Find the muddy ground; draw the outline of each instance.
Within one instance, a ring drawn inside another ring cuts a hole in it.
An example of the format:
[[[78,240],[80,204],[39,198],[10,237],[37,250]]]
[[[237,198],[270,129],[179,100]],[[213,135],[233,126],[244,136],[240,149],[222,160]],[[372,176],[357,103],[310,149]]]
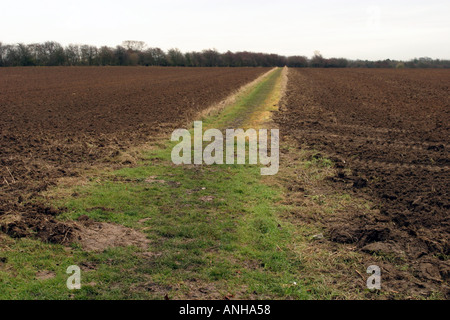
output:
[[[31,68],[0,68],[0,229],[13,237],[33,236],[54,243],[68,243],[78,234],[72,225],[56,221],[53,217],[60,212],[34,201],[39,194],[54,185],[58,178],[79,176],[83,170],[99,163],[128,165],[132,161],[125,156],[128,149],[149,142],[156,136],[168,133],[178,127],[183,127],[204,109],[218,102],[268,70],[264,68],[167,68],[149,67],[51,67]]]
[[[327,157],[333,160],[337,169],[336,176],[329,181],[333,189],[365,197],[375,205],[377,214],[365,215],[360,212],[350,212],[339,216],[321,217],[320,221],[327,230],[327,238],[332,242],[353,244],[362,252],[384,256],[387,262],[383,267],[385,277],[384,288],[407,295],[416,293],[428,296],[437,291],[449,298],[450,264],[448,260],[450,249],[449,191],[450,187],[450,94],[450,71],[444,70],[295,69],[290,69],[287,91],[283,107],[276,117],[281,133],[295,139],[298,147],[318,150],[316,157]]]

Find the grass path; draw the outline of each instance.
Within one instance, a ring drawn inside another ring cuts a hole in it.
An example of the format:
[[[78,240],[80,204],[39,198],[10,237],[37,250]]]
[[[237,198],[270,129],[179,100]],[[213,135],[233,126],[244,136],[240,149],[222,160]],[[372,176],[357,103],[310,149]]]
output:
[[[84,214],[97,221],[121,224],[144,233],[151,242],[148,250],[133,247],[108,249],[102,252],[86,252],[76,243],[70,248],[42,243],[31,239],[15,240],[0,236],[0,247],[4,249],[0,254],[0,299],[116,299],[221,299],[225,298],[244,299],[325,299],[345,295],[339,288],[326,286],[329,281],[313,274],[318,260],[323,259],[323,266],[327,264],[327,251],[316,252],[307,258],[305,254],[311,242],[310,236],[321,231],[314,227],[293,223],[285,218],[293,208],[284,201],[284,188],[275,181],[260,176],[260,167],[251,165],[175,166],[171,160],[172,142],[163,142],[158,149],[144,152],[142,161],[136,166],[111,172],[101,172],[87,184],[65,190],[61,187],[54,192],[64,195],[77,193],[77,197],[61,197],[54,204],[69,208],[61,218],[74,220]],[[277,109],[287,70],[279,68],[268,74],[219,114],[204,119],[204,128],[250,127],[255,128],[270,125],[270,112]],[[77,264],[82,270],[82,290],[70,291],[66,288],[66,267]],[[298,164],[310,170],[311,175],[324,177],[330,164],[307,163],[306,159]],[[282,178],[293,174],[284,172]]]

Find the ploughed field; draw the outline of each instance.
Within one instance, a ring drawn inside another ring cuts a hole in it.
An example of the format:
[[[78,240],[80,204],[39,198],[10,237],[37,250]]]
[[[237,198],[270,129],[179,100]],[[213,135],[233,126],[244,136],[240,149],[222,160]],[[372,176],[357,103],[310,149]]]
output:
[[[118,158],[129,148],[150,141],[154,136],[168,132],[193,120],[198,113],[221,100],[268,70],[264,68],[195,68],[121,67],[46,67],[40,68],[0,68],[0,217],[8,214],[23,216],[20,222],[16,219],[4,219],[10,223],[2,223],[2,230],[14,237],[28,236],[30,230],[42,239],[54,242],[62,242],[65,226],[52,220],[53,210],[37,204],[30,204],[39,193],[55,183],[57,178],[78,175],[80,170],[96,163]]]
[[[327,157],[334,160],[337,170],[336,176],[330,179],[333,186],[342,190],[367,196],[378,209],[374,215],[365,215],[360,212],[349,212],[341,216],[323,219],[331,241],[355,245],[368,253],[374,252],[395,258],[397,263],[408,262],[415,277],[413,285],[423,286],[423,281],[441,286],[448,292],[450,241],[449,197],[450,185],[450,72],[445,70],[295,69],[290,69],[288,87],[281,112],[276,117],[281,132],[294,138],[299,147],[313,148],[319,153],[316,157]]]

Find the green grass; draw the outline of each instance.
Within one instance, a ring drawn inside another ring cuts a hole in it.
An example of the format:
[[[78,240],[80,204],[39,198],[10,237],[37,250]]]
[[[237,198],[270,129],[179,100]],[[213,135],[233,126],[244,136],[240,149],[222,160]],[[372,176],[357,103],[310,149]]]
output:
[[[2,250],[0,255],[6,262],[0,265],[0,299],[4,300],[17,299],[21,300],[26,299],[52,300],[71,299],[135,299],[152,298],[149,294],[133,290],[133,284],[146,280],[143,276],[136,273],[128,273],[124,271],[134,268],[139,258],[135,249],[131,248],[115,248],[106,250],[101,253],[88,253],[75,246],[69,250],[59,245],[45,244],[39,241],[27,239],[13,240],[8,239],[1,242]],[[81,276],[82,286],[81,290],[71,291],[66,288],[67,277],[66,270],[70,265],[79,265],[82,269]],[[39,279],[38,274],[43,271],[52,272],[55,276],[48,279]],[[94,265],[96,269],[92,271],[83,271],[83,265]]]

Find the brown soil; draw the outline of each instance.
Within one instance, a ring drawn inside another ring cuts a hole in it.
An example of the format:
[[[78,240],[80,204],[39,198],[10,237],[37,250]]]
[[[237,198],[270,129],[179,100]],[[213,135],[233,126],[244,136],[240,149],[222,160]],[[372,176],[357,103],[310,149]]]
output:
[[[35,200],[39,193],[54,185],[59,178],[79,176],[83,170],[95,165],[104,163],[112,166],[113,159],[123,165],[133,164],[132,159],[127,159],[126,152],[129,148],[151,142],[158,135],[167,134],[177,127],[183,126],[204,110],[223,99],[268,70],[263,68],[195,68],[121,67],[56,67],[52,68],[0,68],[0,230],[13,237],[33,236],[52,243],[67,243],[76,238],[77,232],[72,224],[57,221],[55,217],[59,212],[45,205],[37,204]]]
[[[45,280],[50,279],[56,277],[56,273],[52,271],[42,270],[44,271],[39,271],[36,275],[36,279],[41,280]]]
[[[284,105],[276,116],[282,134],[295,139],[299,147],[314,149],[320,152],[316,157],[325,156],[335,161],[336,176],[329,180],[335,189],[365,197],[371,200],[377,208],[372,215],[365,215],[360,212],[349,212],[343,215],[329,217],[322,220],[328,231],[327,238],[333,242],[355,244],[359,250],[369,255],[376,254],[394,258],[396,265],[409,264],[408,271],[393,276],[392,264],[381,265],[390,282],[384,284],[392,290],[403,293],[418,292],[429,295],[434,291],[439,291],[449,298],[450,265],[448,258],[450,251],[450,222],[449,218],[450,162],[449,154],[450,142],[450,70],[428,70],[308,69],[297,70],[291,69]]]
[[[148,249],[149,241],[144,234],[132,229],[117,224],[96,222],[86,216],[80,216],[77,222],[67,222],[73,227],[75,240],[80,243],[84,250],[89,251],[96,251],[100,252],[111,247],[116,247],[135,246],[144,249]]]

